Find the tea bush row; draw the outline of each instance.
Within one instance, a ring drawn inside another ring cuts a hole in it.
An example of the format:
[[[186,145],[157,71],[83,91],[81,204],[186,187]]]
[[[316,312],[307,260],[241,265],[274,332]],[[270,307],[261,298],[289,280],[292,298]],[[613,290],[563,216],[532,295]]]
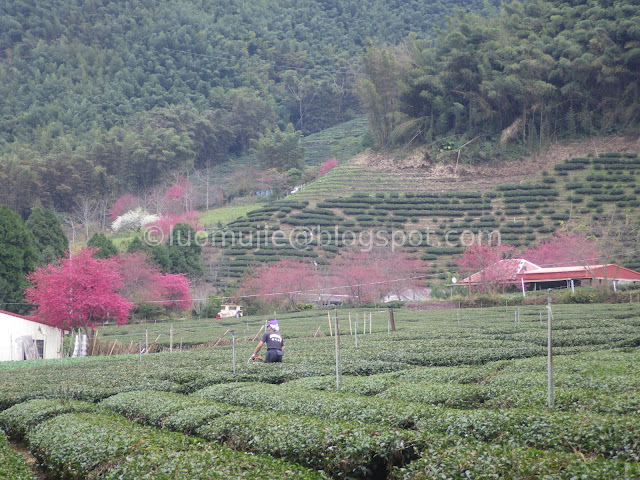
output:
[[[34,475],[23,457],[11,447],[7,439],[4,431],[0,428],[0,478],[14,480],[36,480],[36,476]]]
[[[607,459],[599,456],[586,458],[581,452],[542,451],[536,448],[505,444],[487,443],[460,436],[446,437],[431,435],[427,442],[429,446],[421,454],[421,458],[402,468],[396,468],[389,478],[393,480],[425,480],[435,478],[578,478],[591,478],[595,479],[614,478],[622,480],[637,479],[640,474],[640,467],[638,463]]]
[[[267,417],[262,409],[236,407],[194,396],[182,396],[157,392],[131,392],[112,397],[101,402],[100,406],[113,410],[143,424],[161,426],[172,429],[187,424],[188,431],[208,440],[217,442],[241,451],[264,453],[289,460],[324,472],[335,478],[365,478],[378,477],[388,471],[394,464],[401,465],[417,455],[416,445],[417,437],[409,432],[400,432],[391,428],[344,421],[331,421],[292,414],[281,414],[271,411]],[[181,417],[181,421],[176,421],[176,417]]]
[[[207,479],[242,478],[249,470],[253,478],[319,479],[323,476],[292,463],[274,459],[268,456],[242,453],[212,444],[193,437],[141,426],[116,415],[78,413],[61,415],[48,420],[28,432],[27,439],[33,454],[43,462],[51,473],[61,478],[81,479],[98,476],[102,479],[112,479],[154,477],[172,472],[173,478],[192,478]]]

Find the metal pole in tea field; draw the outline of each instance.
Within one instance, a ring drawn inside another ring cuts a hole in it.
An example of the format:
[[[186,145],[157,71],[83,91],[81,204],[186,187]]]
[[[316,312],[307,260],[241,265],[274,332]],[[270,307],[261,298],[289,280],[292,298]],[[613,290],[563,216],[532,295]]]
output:
[[[235,330],[231,330],[232,338],[232,357],[233,375],[237,374],[236,373],[236,360],[235,341]]]
[[[552,337],[552,322],[551,299],[551,289],[548,289],[547,303],[548,319],[548,356],[547,360],[548,366],[548,408],[554,408],[554,396],[553,373],[553,360]]]
[[[335,337],[336,375],[336,388],[339,390],[341,387],[341,381],[342,367],[341,363],[340,340],[339,321],[338,319],[337,310],[334,310],[335,332]]]
[[[170,352],[174,351],[173,350],[173,325],[171,325],[170,328]]]
[[[148,329],[145,329],[145,352],[148,352],[149,347],[148,340]]]
[[[372,331],[372,314],[373,313],[369,312],[369,332],[371,335]]]

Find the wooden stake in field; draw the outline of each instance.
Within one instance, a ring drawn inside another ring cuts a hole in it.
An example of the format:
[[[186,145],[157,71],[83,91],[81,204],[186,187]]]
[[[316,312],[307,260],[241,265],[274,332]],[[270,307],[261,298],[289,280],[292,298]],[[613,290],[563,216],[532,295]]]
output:
[[[259,330],[256,334],[252,339],[252,341],[255,341],[258,337],[262,331],[265,327],[266,326],[262,325]],[[226,335],[226,332],[225,333]]]
[[[98,331],[96,331],[93,337],[93,341],[92,343],[90,356],[91,354],[93,357],[95,349],[98,335]]]
[[[231,329],[227,329],[222,336],[218,338],[216,342],[214,343],[214,347],[218,345],[218,344],[224,337],[229,331]],[[261,329],[262,331],[262,328]]]
[[[348,318],[350,330],[350,335],[353,335],[353,331],[351,321],[351,315],[349,311],[348,316]]]
[[[330,314],[329,310],[327,313],[329,326],[330,334],[330,336],[333,336],[332,325]]]
[[[372,314],[370,311],[369,316],[369,332],[371,335],[372,331]]]
[[[171,325],[170,328],[170,333],[169,331],[170,339],[170,352],[174,351],[173,350],[173,325]]]
[[[391,329],[391,331],[395,332],[395,325],[393,307],[389,308],[389,318]]]

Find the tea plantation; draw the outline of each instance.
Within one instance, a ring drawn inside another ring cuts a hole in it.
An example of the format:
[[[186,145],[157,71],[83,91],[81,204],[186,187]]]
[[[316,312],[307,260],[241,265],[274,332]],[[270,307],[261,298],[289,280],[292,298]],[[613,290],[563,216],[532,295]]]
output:
[[[518,247],[533,245],[566,226],[587,225],[616,212],[635,218],[638,213],[640,186],[640,157],[635,153],[607,153],[594,156],[568,159],[524,183],[499,185],[491,190],[475,191],[473,186],[443,181],[441,191],[435,192],[432,184],[425,184],[422,173],[368,171],[352,163],[341,164],[295,194],[253,210],[211,235],[210,243],[225,254],[218,274],[222,286],[233,287],[252,266],[285,258],[310,259],[324,265],[363,232],[379,232],[388,239],[396,232],[406,233],[401,249],[428,263],[436,277],[446,279],[455,267],[454,258],[479,236],[486,242],[491,234],[492,240]],[[640,254],[626,259],[624,267],[640,269]]]
[[[339,310],[341,375],[336,375],[336,338],[330,335],[326,312],[315,311],[279,316],[286,347],[284,364],[247,363],[256,343],[251,339],[265,320],[257,317],[184,322],[192,343],[210,342],[232,328],[236,333],[235,343],[220,342],[218,346],[162,353],[0,364],[0,427],[13,441],[27,446],[50,478],[266,478],[426,479],[431,478],[640,478],[640,309],[636,303],[607,305],[553,305],[553,325],[555,408],[547,409],[547,312],[544,306],[527,306],[417,312],[402,310],[395,311],[396,332],[389,331],[387,311]],[[0,474],[10,478],[34,478],[20,456],[2,441]],[[153,325],[131,326],[129,331],[113,328],[101,332],[103,339],[125,334],[133,341],[144,341],[144,331]]]

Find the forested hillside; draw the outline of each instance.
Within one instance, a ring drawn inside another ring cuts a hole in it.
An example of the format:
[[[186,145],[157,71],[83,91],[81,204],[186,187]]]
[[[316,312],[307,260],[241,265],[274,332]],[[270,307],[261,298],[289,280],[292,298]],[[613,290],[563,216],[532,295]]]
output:
[[[400,144],[414,140],[430,142],[446,136],[454,136],[440,145],[454,150],[468,141],[487,142],[490,148],[477,151],[478,160],[489,160],[497,150],[493,147],[516,143],[526,148],[539,148],[559,139],[618,133],[638,126],[640,103],[640,6],[636,0],[572,0],[559,2],[534,1],[504,3],[499,14],[485,19],[459,12],[444,28],[439,29],[437,44],[417,38],[398,47],[370,49],[364,57],[362,94],[372,130],[379,145]]]
[[[247,150],[250,140],[277,124],[283,129],[290,122],[305,135],[351,118],[359,107],[354,90],[360,53],[366,44],[396,44],[412,31],[425,38],[458,6],[474,10],[484,9],[482,0],[389,2],[381,0],[355,1],[291,1],[239,0],[213,1],[180,0],[102,1],[55,0],[48,2],[17,0],[0,4],[0,143],[3,171],[1,201],[26,214],[31,205],[29,198],[39,197],[44,204],[66,212],[78,195],[106,194],[151,186],[171,170],[206,166]]]
[[[497,2],[466,1],[264,1],[131,0],[126,2],[62,0],[43,2],[14,0],[0,6],[0,201],[26,218],[35,205],[67,213],[82,201],[111,200],[124,193],[148,190],[174,173],[206,170],[209,183],[212,168],[257,148],[256,168],[276,168],[280,173],[303,168],[296,139],[366,112],[373,141],[380,147],[397,147],[413,142],[427,143],[426,161],[434,149],[453,150],[471,144],[475,161],[490,161],[503,154],[507,145],[533,150],[558,139],[621,132],[637,127],[640,90],[640,8],[634,0],[585,0],[512,2],[497,8]],[[297,153],[292,162],[264,161],[259,153],[279,152],[286,143]]]

